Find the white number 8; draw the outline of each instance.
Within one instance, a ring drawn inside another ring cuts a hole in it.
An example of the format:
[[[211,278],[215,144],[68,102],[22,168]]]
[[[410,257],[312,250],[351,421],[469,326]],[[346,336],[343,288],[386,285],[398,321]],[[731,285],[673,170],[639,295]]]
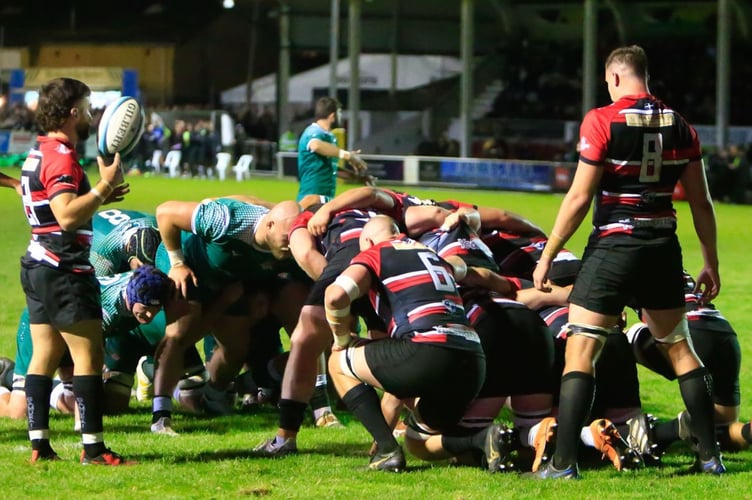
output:
[[[643,136],[643,147],[639,181],[642,182],[659,182],[660,178],[662,163],[662,155],[663,149],[661,133],[645,133]]]
[[[117,209],[111,209],[99,212],[98,215],[106,220],[111,224],[116,226],[122,223],[131,219],[131,218],[128,214],[124,213]]]

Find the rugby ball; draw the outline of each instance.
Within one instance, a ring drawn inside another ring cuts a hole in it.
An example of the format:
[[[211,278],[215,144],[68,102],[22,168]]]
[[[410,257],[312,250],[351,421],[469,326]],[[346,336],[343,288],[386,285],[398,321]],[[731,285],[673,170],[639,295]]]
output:
[[[143,133],[145,124],[145,117],[142,107],[134,97],[124,96],[107,106],[99,123],[97,137],[97,147],[100,154],[106,157],[110,157],[119,152],[123,157],[131,152],[137,145]]]

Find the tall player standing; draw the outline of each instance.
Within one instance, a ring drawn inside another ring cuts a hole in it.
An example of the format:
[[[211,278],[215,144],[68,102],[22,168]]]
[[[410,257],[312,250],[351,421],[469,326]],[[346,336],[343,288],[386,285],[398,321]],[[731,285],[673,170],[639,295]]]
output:
[[[45,135],[38,137],[38,147],[32,149],[23,167],[21,180],[24,209],[33,233],[26,253],[21,260],[21,281],[26,297],[34,348],[26,380],[29,437],[32,445],[32,462],[59,459],[49,441],[49,398],[52,385],[52,375],[67,345],[74,362],[73,389],[80,412],[83,447],[81,458],[82,464],[121,465],[128,462],[105,446],[103,436],[103,390],[101,373],[103,364],[102,318],[99,288],[89,256],[92,233],[92,216],[102,204],[122,200],[129,187],[123,183],[119,153],[110,165],[98,158],[100,180],[92,187],[76,155],[76,144],[88,137],[91,125],[90,90],[83,82],[68,78],[57,78],[41,87],[36,120]]]
[[[633,297],[642,308],[651,332],[667,355],[678,377],[681,394],[692,421],[692,430],[699,443],[695,471],[720,475],[725,471],[714,435],[712,389],[712,378],[693,350],[685,317],[681,250],[676,233],[676,215],[670,199],[676,182],[682,180],[705,262],[697,280],[704,301],[714,299],[720,290],[714,207],[709,195],[696,131],[679,115],[649,93],[648,86],[647,56],[641,47],[631,46],[614,49],[605,62],[605,79],[613,104],[592,110],[584,117],[580,133],[580,157],[573,183],[563,201],[547,243],[533,275],[536,288],[545,291],[553,258],[581,224],[595,195],[593,229],[570,297],[569,328],[564,370],[561,382],[557,444],[553,459],[534,475],[539,478],[578,478],[577,455],[580,430],[590,409],[594,390],[594,362],[627,301]]]

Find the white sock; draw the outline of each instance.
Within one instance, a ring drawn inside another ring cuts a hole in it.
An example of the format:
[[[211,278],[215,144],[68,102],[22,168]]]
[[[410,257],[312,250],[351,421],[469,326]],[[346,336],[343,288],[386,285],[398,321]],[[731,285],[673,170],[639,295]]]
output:
[[[56,410],[58,409],[58,404],[61,398],[63,397],[65,390],[64,384],[58,379],[54,379],[53,382],[53,387],[51,392],[49,402],[51,409]]]
[[[587,446],[595,448],[595,444],[593,438],[592,432],[589,426],[581,428],[581,435],[580,433],[581,441]]]
[[[540,427],[541,423],[539,422],[530,428],[528,432],[527,439],[526,437],[527,446],[534,449],[534,444],[535,438]],[[522,440],[522,435],[520,437],[521,444],[525,445],[525,441]]]

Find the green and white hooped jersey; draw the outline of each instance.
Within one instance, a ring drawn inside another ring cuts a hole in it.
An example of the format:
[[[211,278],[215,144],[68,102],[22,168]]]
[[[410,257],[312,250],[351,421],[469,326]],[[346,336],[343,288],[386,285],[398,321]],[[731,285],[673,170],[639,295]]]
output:
[[[138,334],[139,323],[127,308],[125,300],[125,288],[133,272],[128,272],[106,277],[99,277],[102,313],[103,318],[102,325],[104,337],[129,334]],[[26,376],[33,351],[30,329],[28,310],[24,307],[17,330],[17,348],[14,373],[21,376]],[[161,326],[164,330],[164,321]]]
[[[103,319],[102,324],[103,336],[106,337],[123,334],[139,326],[139,323],[126,306],[125,294],[126,286],[134,271],[127,272],[105,277],[98,277],[100,285],[101,303]]]
[[[183,240],[182,245],[186,261],[200,279],[208,279],[209,285],[219,286],[234,281],[260,278],[265,275],[265,270],[275,268],[276,261],[272,253],[257,246],[254,241],[255,232],[261,219],[269,212],[267,208],[236,200],[223,198],[200,203],[194,211],[192,218],[192,235]]]
[[[145,213],[131,210],[109,209],[100,211],[93,216],[93,240],[90,255],[90,259],[97,276],[108,276],[129,270],[128,259],[125,249],[128,241],[135,231],[145,227],[157,228],[156,217]]]

